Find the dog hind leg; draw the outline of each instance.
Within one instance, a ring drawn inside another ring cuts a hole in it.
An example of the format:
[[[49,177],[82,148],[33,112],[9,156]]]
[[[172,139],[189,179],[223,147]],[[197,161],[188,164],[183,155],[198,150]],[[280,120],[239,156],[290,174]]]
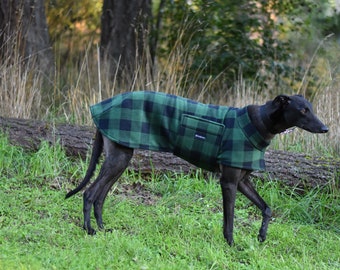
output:
[[[115,183],[126,168],[133,154],[133,149],[127,148],[110,141],[105,138],[104,143],[104,148],[106,157],[98,176],[95,182],[84,192],[83,199],[84,227],[88,234],[92,235],[96,233],[94,229],[91,226],[90,216],[92,205],[94,205],[94,210],[97,223],[101,229],[103,227],[102,216],[102,207],[108,192],[114,183]]]
[[[96,219],[97,225],[100,230],[103,230],[104,228],[102,217],[102,211],[104,202],[107,195],[109,191],[113,185],[119,178],[125,170],[126,167],[116,174],[113,179],[106,184],[97,198],[94,202],[93,204],[94,206],[94,215]]]

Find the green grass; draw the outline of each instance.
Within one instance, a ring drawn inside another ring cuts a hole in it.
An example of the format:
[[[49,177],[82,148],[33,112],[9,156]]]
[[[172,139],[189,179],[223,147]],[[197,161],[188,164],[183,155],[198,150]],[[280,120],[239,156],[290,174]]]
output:
[[[300,195],[292,189],[280,186],[277,182],[255,182],[259,192],[271,206],[274,214],[270,225],[266,242],[260,243],[255,239],[261,222],[260,212],[240,194],[237,198],[235,224],[235,246],[230,247],[225,243],[222,233],[222,211],[220,188],[216,179],[204,179],[200,173],[191,176],[181,175],[154,175],[148,179],[142,179],[139,174],[125,173],[106,200],[103,216],[107,228],[113,229],[112,233],[99,232],[95,237],[88,236],[81,228],[82,222],[82,201],[81,194],[64,201],[65,192],[73,187],[83,177],[86,167],[84,162],[68,159],[59,147],[52,148],[43,143],[39,152],[26,154],[21,148],[10,146],[4,137],[0,137],[0,199],[0,269],[182,269],[340,269],[339,192],[335,187],[310,190]]]

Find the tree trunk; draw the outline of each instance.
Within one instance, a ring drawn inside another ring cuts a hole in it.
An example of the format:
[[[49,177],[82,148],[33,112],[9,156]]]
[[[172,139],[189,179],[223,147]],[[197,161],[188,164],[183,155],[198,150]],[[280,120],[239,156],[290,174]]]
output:
[[[110,74],[116,74],[117,69],[119,77],[124,73],[132,77],[136,64],[142,65],[145,58],[145,47],[149,26],[149,22],[151,15],[151,0],[132,0],[128,1],[124,0],[104,0],[102,16],[101,37],[101,56],[105,63],[109,65]]]
[[[49,43],[49,37],[45,14],[44,0],[29,1],[19,0],[0,0],[0,63],[5,65],[10,64],[14,64],[21,63],[30,64],[29,68],[32,68],[31,64],[34,64],[34,68],[49,74],[53,67],[53,56],[51,47]]]
[[[19,145],[30,150],[37,150],[42,141],[48,141],[52,145],[59,143],[63,146],[66,152],[69,156],[85,158],[91,146],[95,132],[95,128],[74,126],[65,124],[54,124],[41,121],[7,118],[0,118],[0,131],[7,134],[12,144]],[[328,158],[311,157],[300,153],[294,153],[272,150],[268,150],[265,156],[267,168],[267,172],[254,172],[252,175],[264,180],[272,179],[280,181],[285,184],[302,188],[308,188],[330,184],[339,186],[340,161]],[[159,172],[164,172],[193,173],[197,168],[185,161],[169,153],[165,153],[135,150],[135,154],[132,160],[130,168],[142,173]]]
[[[155,24],[152,24],[151,30],[152,28],[150,43],[150,56],[152,64],[156,63],[155,62],[157,46],[158,46],[159,34],[161,28],[161,24],[163,15],[163,10],[166,3],[166,0],[160,0],[159,3],[157,13],[155,17],[156,17]]]

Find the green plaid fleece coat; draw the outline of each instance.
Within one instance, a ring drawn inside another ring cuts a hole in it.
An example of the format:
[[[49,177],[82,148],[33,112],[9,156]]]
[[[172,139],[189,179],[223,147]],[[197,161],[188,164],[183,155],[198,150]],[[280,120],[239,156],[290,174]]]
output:
[[[212,171],[216,170],[218,164],[251,170],[263,170],[265,166],[264,161],[264,152],[268,144],[258,132],[249,119],[247,108],[236,108],[204,104],[185,98],[158,92],[139,91],[135,92],[129,92],[118,95],[94,105],[90,108],[95,125],[103,135],[116,142],[127,147],[148,150],[170,152],[201,168]]]

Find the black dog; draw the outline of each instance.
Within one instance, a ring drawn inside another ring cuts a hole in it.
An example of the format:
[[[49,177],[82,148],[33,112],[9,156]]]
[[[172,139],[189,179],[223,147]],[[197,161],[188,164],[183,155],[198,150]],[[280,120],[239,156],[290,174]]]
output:
[[[258,240],[262,242],[266,239],[268,225],[272,211],[256,191],[248,178],[251,171],[255,169],[264,169],[263,154],[270,141],[275,135],[295,126],[313,133],[326,133],[329,129],[314,115],[311,104],[300,95],[289,96],[281,95],[263,105],[250,105],[240,109],[221,106],[207,105],[183,98],[162,93],[148,92],[132,92],[116,96],[91,107],[92,116],[97,126],[97,131],[90,163],[85,177],[78,187],[67,194],[66,198],[70,197],[86,186],[92,176],[101,153],[105,151],[105,160],[96,180],[83,194],[84,229],[91,235],[95,234],[95,230],[90,225],[90,212],[93,204],[95,217],[99,228],[103,230],[102,211],[103,203],[110,189],[124,171],[133,155],[133,148],[139,148],[157,151],[169,151],[200,167],[213,171],[217,170],[221,172],[220,184],[222,189],[224,222],[224,236],[229,245],[233,245],[233,228],[235,200],[237,189],[242,193],[262,211],[263,220],[259,231]]]

